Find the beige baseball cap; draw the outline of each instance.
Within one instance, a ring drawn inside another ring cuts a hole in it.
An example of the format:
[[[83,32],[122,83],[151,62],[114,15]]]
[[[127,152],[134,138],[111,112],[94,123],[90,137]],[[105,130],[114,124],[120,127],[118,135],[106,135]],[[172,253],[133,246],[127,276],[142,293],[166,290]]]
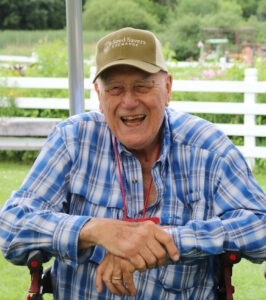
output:
[[[150,31],[131,28],[127,27],[109,34],[98,41],[96,48],[96,74],[93,81],[94,82],[101,73],[110,67],[118,65],[128,65],[133,66],[149,73],[156,73],[161,70],[166,71],[167,73],[167,68],[162,51],[162,48],[160,43],[156,36]]]

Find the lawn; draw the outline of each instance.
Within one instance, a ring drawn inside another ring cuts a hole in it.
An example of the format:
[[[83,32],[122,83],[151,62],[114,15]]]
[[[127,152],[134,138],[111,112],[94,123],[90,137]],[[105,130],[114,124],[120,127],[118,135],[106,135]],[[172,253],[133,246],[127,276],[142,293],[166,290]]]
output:
[[[235,286],[236,291],[234,295],[234,300],[249,300],[253,299],[260,300],[264,300],[266,293],[266,281],[263,276],[263,269],[264,265],[256,265],[244,260],[243,260],[234,267],[233,276],[233,283]],[[30,280],[30,276],[27,268],[25,267],[14,266],[4,260],[0,254],[0,300],[19,300],[26,299]],[[0,162],[0,206],[8,198],[11,192],[19,187],[28,171],[30,169],[30,165]],[[257,174],[255,177],[264,190],[266,192],[266,184],[265,175]],[[52,299],[51,295],[45,295],[45,300]]]

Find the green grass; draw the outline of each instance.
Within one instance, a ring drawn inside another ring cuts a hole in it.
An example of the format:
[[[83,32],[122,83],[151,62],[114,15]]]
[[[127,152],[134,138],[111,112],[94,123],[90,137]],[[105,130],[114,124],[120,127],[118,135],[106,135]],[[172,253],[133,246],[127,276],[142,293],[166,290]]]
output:
[[[14,55],[31,56],[37,45],[41,42],[51,42],[57,40],[64,40],[67,48],[67,34],[66,30],[44,30],[46,31],[38,30],[31,31],[25,30],[5,30],[1,31],[0,38],[0,55]],[[106,32],[97,31],[93,32],[87,31],[83,31],[83,39],[84,53],[84,57],[89,57],[88,53],[94,53],[95,49],[95,44]]]
[[[265,265],[259,265],[253,264],[243,259],[240,263],[234,266],[233,277],[233,283],[235,286],[236,291],[234,295],[234,300],[249,300],[253,299],[260,300],[264,300],[266,293],[266,282],[263,276],[263,269]],[[15,266],[7,262],[0,254],[0,300],[17,300],[26,299],[28,287],[29,288],[30,277],[27,267]],[[0,206],[4,203],[9,196],[11,192],[19,187],[30,168],[30,165],[12,163],[8,162],[0,162]],[[266,191],[266,185],[265,174],[257,174],[255,177],[262,188]],[[45,300],[49,300],[52,299],[51,295],[45,295]]]

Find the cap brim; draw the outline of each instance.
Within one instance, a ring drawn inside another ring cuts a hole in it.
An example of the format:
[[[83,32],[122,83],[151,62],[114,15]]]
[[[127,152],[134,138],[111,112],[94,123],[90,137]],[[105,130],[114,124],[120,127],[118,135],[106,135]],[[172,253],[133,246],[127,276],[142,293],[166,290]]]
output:
[[[101,73],[111,67],[121,65],[127,65],[135,67],[144,71],[148,73],[152,73],[153,74],[159,72],[160,70],[164,70],[164,69],[146,62],[134,60],[126,59],[124,60],[118,60],[108,64],[103,67],[105,68],[100,69],[96,74],[93,80],[93,84],[94,83]]]

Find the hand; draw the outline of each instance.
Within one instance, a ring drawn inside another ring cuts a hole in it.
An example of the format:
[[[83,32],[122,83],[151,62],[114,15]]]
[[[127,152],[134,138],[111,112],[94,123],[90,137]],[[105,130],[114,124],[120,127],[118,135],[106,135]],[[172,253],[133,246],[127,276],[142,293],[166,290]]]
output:
[[[80,232],[79,239],[79,248],[81,249],[90,247],[96,245],[100,245],[106,249],[110,253],[129,260],[137,270],[142,271],[146,270],[146,268],[152,268],[163,265],[165,263],[167,252],[172,261],[177,261],[179,258],[179,253],[170,235],[157,225],[150,221],[138,223],[131,223],[123,221],[103,218],[93,218],[88,222],[86,223]]]
[[[104,287],[104,283],[111,293],[120,296],[124,295],[131,296],[136,296],[136,290],[133,279],[133,273],[135,269],[133,265],[128,261],[122,258],[113,255],[108,253],[105,257],[101,263],[97,268],[95,282],[95,284],[99,293],[103,291]]]

